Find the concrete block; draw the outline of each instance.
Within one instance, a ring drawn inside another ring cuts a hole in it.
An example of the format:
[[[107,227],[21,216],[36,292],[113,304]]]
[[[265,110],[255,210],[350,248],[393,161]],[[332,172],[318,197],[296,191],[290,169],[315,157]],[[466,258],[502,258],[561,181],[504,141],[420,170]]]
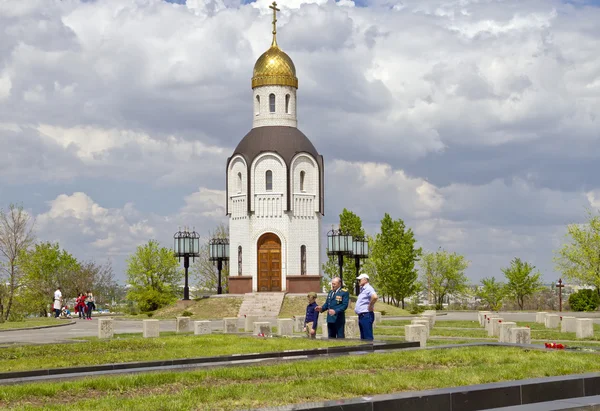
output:
[[[503,319],[504,318],[496,317],[492,319],[491,318],[490,325],[488,328],[488,336],[494,336],[499,337],[500,325],[502,323]]]
[[[564,316],[562,317],[561,326],[561,332],[571,332],[575,333],[576,331],[576,317],[570,316]]]
[[[238,318],[236,317],[226,317],[224,318],[223,319],[223,332],[226,333],[237,333],[238,331],[238,327],[237,322],[238,324]]]
[[[111,318],[98,318],[98,338],[102,339],[106,339],[114,337],[114,320]]]
[[[245,332],[253,332],[254,328],[254,322],[258,322],[258,316],[246,315],[245,318]]]
[[[272,335],[271,325],[270,322],[255,322],[254,325],[253,335],[258,336],[271,337]]]
[[[435,314],[423,314],[422,313],[421,318],[425,318],[429,320],[430,322],[430,329],[434,327],[436,318]]]
[[[351,316],[346,318],[345,327],[345,337],[348,338],[359,338],[360,336],[360,332],[358,324],[358,317],[356,316]]]
[[[405,340],[410,342],[413,341],[420,341],[420,347],[425,347],[427,338],[426,337],[427,330],[425,325],[405,325]]]
[[[429,338],[430,332],[429,324],[430,326],[430,324],[428,320],[426,319],[414,319],[416,320],[411,320],[411,325],[424,325],[426,328],[426,338]]]
[[[380,324],[382,321],[382,316],[381,312],[376,311],[374,312],[375,316],[374,321],[374,327],[375,325],[376,324]]]
[[[320,323],[322,339],[328,339],[328,328],[326,320],[325,320]]]
[[[521,344],[531,344],[531,330],[526,327],[514,327],[510,329],[510,343]]]
[[[294,323],[294,332],[302,332],[304,326],[305,316],[295,316],[293,317]]]
[[[581,319],[577,318],[576,321],[576,338],[580,339],[581,338],[586,338],[594,336],[593,320],[585,318]]]
[[[499,342],[504,343],[510,343],[510,332],[511,328],[515,328],[518,325],[514,322],[503,322],[499,324]]]
[[[545,327],[547,328],[554,329],[559,327],[560,323],[560,319],[558,315],[556,314],[546,314],[545,317]]]
[[[481,327],[484,327],[485,325],[484,321],[485,321],[487,315],[492,313],[489,311],[479,311],[478,314],[478,320]]]
[[[143,337],[146,338],[152,338],[159,337],[159,320],[153,319],[147,319],[149,320],[144,320],[142,321],[143,325]]]
[[[194,321],[194,334],[197,335],[212,334],[212,330],[211,323],[210,321]]]
[[[536,323],[545,324],[545,315],[549,313],[546,312],[537,312],[536,315]]]
[[[278,326],[277,335],[282,336],[292,336],[293,334],[294,320],[292,319],[278,319],[277,322]]]
[[[488,335],[490,335],[489,333],[492,326],[492,320],[495,318],[500,318],[499,315],[495,314],[490,314],[492,315],[487,315],[486,318],[484,327],[487,332],[488,330]]]
[[[176,333],[179,333],[188,332],[190,328],[190,318],[188,317],[177,317],[176,320]]]

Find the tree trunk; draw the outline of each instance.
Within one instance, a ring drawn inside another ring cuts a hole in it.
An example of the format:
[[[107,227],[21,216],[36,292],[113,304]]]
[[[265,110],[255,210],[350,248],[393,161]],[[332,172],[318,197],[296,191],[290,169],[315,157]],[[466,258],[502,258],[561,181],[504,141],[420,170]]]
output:
[[[404,296],[401,300],[402,308],[403,309],[405,309],[405,301]]]

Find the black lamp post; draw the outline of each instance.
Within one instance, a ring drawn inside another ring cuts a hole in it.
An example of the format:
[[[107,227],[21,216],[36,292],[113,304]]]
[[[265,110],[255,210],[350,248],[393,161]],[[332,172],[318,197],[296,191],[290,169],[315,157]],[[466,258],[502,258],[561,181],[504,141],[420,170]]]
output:
[[[189,258],[192,257],[192,259],[199,256],[199,236],[195,231],[189,232],[187,228],[182,231],[178,231],[174,236],[174,250],[175,256],[180,260],[182,256],[184,259],[185,276],[184,295],[183,300],[189,300],[188,272],[189,264]]]
[[[229,240],[225,238],[212,238],[209,243],[209,257],[210,261],[217,261],[218,275],[218,284],[217,293],[222,295],[221,279],[222,265],[225,260],[226,263],[229,259]]]
[[[353,240],[353,255],[355,259],[356,277],[360,276],[359,275],[360,269],[360,258],[369,258],[369,243],[365,238],[361,236],[362,237],[355,237]],[[355,288],[355,293],[358,297],[360,290],[359,280],[357,278]]]
[[[341,286],[343,286],[343,256],[346,255],[351,256],[353,252],[353,237],[350,235],[340,230],[331,229],[328,233],[328,247],[327,254],[330,256],[338,256],[339,271],[339,275],[341,282]]]

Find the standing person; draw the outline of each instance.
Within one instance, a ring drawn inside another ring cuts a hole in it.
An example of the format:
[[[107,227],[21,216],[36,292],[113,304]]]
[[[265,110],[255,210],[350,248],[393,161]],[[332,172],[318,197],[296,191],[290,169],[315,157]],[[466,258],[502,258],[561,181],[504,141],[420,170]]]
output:
[[[328,338],[345,338],[345,312],[348,307],[349,301],[349,294],[346,288],[341,288],[341,280],[338,276],[332,279],[332,288],[328,295],[325,303],[321,306],[314,308],[318,312],[327,312],[327,316]]]
[[[371,341],[374,339],[373,334],[374,312],[374,306],[378,298],[378,297],[374,289],[369,282],[369,276],[366,274],[361,274],[356,278],[359,280],[360,290],[355,308],[355,312],[358,316],[358,320],[361,340],[367,340]]]
[[[93,295],[91,291],[87,291],[86,298],[87,310],[86,315],[87,313],[87,319],[90,320],[92,319],[91,316],[92,309],[95,309],[95,300]]]
[[[307,338],[316,339],[316,332],[318,324],[318,315],[319,313],[314,310],[317,306],[316,300],[317,296],[316,292],[309,292],[307,296],[308,300],[308,304],[306,310],[305,321],[304,326],[304,330],[307,334]]]
[[[85,296],[83,293],[79,293],[76,302],[77,311],[79,316],[79,319],[85,319],[85,313],[86,309],[85,302]]]
[[[61,288],[57,287],[56,291],[54,292],[53,307],[55,318],[59,318],[61,312],[62,302],[62,297]]]

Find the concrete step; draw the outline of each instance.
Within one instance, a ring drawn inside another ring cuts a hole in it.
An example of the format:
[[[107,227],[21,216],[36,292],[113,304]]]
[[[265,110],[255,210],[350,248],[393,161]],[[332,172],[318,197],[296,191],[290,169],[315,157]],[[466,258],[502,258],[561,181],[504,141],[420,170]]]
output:
[[[279,314],[285,295],[285,293],[248,293],[244,295],[244,299],[240,307],[238,316],[250,315],[269,318],[276,318]]]

